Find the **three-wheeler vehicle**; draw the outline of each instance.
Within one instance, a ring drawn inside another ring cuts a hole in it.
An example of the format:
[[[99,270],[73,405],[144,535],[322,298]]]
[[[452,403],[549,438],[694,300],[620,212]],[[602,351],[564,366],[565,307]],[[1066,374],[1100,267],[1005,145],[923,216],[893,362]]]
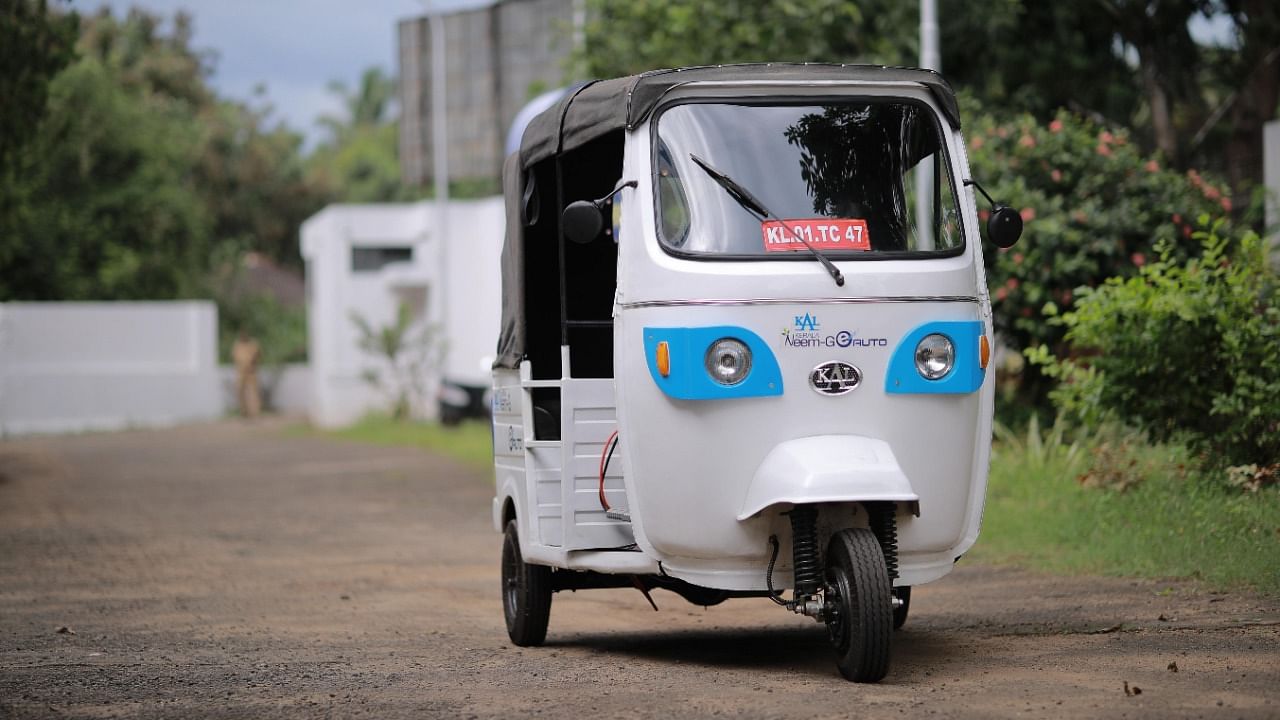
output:
[[[984,500],[993,411],[992,323],[975,202],[954,91],[936,72],[915,69],[815,64],[762,64],[664,70],[583,85],[532,120],[504,169],[507,230],[503,259],[503,314],[492,400],[496,485],[492,522],[505,535],[501,558],[502,596],[509,638],[522,647],[544,643],[553,592],[593,588],[666,589],[705,607],[739,597],[765,598],[827,625],[840,672],[851,681],[875,682],[887,674],[892,631],[906,620],[911,587],[942,578],[977,538]],[[1017,212],[993,203],[987,235],[999,247],[1011,246],[1023,229]]]

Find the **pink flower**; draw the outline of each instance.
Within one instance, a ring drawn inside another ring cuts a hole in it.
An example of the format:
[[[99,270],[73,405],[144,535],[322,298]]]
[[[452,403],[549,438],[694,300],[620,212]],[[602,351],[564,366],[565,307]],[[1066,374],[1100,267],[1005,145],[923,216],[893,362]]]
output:
[[[1098,136],[1101,143],[1107,144],[1111,143],[1115,141],[1115,137],[1108,131],[1103,130]]]
[[[1009,133],[1008,129],[1002,126],[999,126],[996,131],[997,136],[1003,139],[1008,137]]]
[[[978,212],[978,216],[980,220],[985,223],[988,219],[990,214],[988,210],[984,209]]]
[[[1145,256],[1141,253],[1134,253],[1131,255],[1131,259],[1134,265],[1138,267],[1142,267],[1145,263]]]
[[[1112,151],[1109,145],[1104,143],[1100,143],[1096,149],[1097,154],[1102,155],[1100,156],[1108,157],[1112,155]]]
[[[975,150],[979,150],[984,146],[985,142],[982,136],[978,135],[973,137],[970,142],[971,149]]]
[[[1221,205],[1224,211],[1231,212],[1232,210],[1232,203],[1229,198],[1224,196],[1221,200]]]
[[[995,296],[998,301],[1002,301],[1006,299],[1007,295],[1007,290],[1003,287],[997,289]]]
[[[1056,183],[1062,182],[1062,174],[1060,170],[1055,168],[1051,171],[1050,175],[1052,180]]]
[[[1189,238],[1192,236],[1192,229],[1190,225],[1183,225],[1182,230],[1184,237]]]
[[[1173,222],[1176,223],[1180,224],[1182,221],[1180,214],[1174,213],[1172,217]]]
[[[1027,148],[1033,148],[1036,146],[1036,142],[1032,136],[1028,134],[1023,134],[1019,140],[1019,146]]]
[[[1203,190],[1205,197],[1211,200],[1217,200],[1221,195],[1218,189],[1210,185],[1206,185]]]
[[[1014,277],[1010,277],[1006,282],[1006,287],[1010,290],[1015,290],[1019,287],[1020,283],[1018,279]]]
[[[1024,223],[1030,222],[1036,218],[1036,212],[1034,208],[1028,207],[1022,209],[1019,213]]]
[[[1013,262],[1016,264],[1020,264],[1024,261],[1024,256],[1020,253],[1015,253],[1013,256]]]
[[[1049,130],[1053,133],[1057,133],[1061,132],[1063,128],[1063,124],[1061,120],[1055,118],[1049,125]]]
[[[1158,172],[1160,169],[1159,165],[1155,159],[1149,161],[1145,164],[1145,168],[1148,172],[1153,173]]]

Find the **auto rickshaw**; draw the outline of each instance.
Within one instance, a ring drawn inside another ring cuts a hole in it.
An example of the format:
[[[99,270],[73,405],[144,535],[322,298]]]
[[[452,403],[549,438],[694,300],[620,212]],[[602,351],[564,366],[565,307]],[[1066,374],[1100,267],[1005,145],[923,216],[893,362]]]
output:
[[[731,598],[762,598],[827,625],[840,672],[851,681],[876,682],[888,672],[892,631],[906,620],[912,587],[942,578],[977,539],[984,500],[993,415],[992,323],[974,195],[954,92],[937,73],[917,69],[821,64],[756,64],[663,70],[582,85],[532,120],[503,170],[507,228],[503,259],[503,322],[493,374],[494,527],[504,534],[501,564],[503,606],[510,640],[521,647],[544,643],[553,593],[592,588],[665,589],[706,607]],[[1000,248],[1013,245],[1022,230],[1019,213],[993,203],[987,235]]]

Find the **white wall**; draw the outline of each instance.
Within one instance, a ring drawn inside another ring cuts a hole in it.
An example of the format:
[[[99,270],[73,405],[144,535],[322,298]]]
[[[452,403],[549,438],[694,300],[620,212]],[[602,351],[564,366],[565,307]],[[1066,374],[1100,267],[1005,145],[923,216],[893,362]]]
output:
[[[223,412],[216,359],[217,325],[215,305],[206,301],[173,302],[21,303],[0,304],[0,434],[54,433],[114,429],[138,426],[160,426],[218,418]]]
[[[452,202],[443,223],[433,202],[367,205],[331,205],[306,221],[301,229],[301,250],[306,263],[309,358],[312,370],[311,421],[321,427],[333,427],[352,423],[368,412],[388,409],[389,400],[360,377],[365,370],[386,371],[383,361],[358,349],[359,334],[351,318],[353,311],[377,328],[391,323],[401,300],[415,297],[414,293],[425,290],[425,300],[417,303],[423,322],[437,326],[447,348],[442,370],[446,375],[469,382],[487,382],[487,371],[480,370],[484,357],[492,357],[496,345],[500,305],[499,260],[504,227],[502,198],[489,199]],[[381,247],[411,249],[412,260],[389,264],[375,271],[355,272],[352,267],[353,250]],[[414,410],[419,417],[433,417],[436,410],[434,393],[439,377],[421,378],[429,391]]]
[[[259,383],[262,390],[265,411],[279,414],[297,416],[307,415],[311,408],[312,379],[310,365],[292,363],[277,367],[263,367],[259,369]],[[221,365],[219,369],[220,398],[226,415],[240,412],[237,394],[237,373],[233,365]]]

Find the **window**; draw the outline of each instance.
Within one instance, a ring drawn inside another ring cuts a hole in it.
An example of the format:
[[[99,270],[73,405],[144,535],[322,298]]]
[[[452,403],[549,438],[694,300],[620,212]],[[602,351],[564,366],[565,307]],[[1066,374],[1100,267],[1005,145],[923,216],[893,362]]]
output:
[[[351,255],[352,272],[376,272],[387,265],[395,263],[408,263],[413,261],[413,247],[353,247]]]
[[[832,258],[853,259],[887,253],[924,257],[953,254],[964,246],[956,196],[937,121],[927,106],[913,102],[853,100],[804,105],[768,105],[716,102],[679,104],[664,110],[657,119],[654,160],[659,236],[664,247],[682,254],[813,260],[795,234]],[[743,187],[784,222],[763,220],[750,203],[712,177],[717,171]]]

